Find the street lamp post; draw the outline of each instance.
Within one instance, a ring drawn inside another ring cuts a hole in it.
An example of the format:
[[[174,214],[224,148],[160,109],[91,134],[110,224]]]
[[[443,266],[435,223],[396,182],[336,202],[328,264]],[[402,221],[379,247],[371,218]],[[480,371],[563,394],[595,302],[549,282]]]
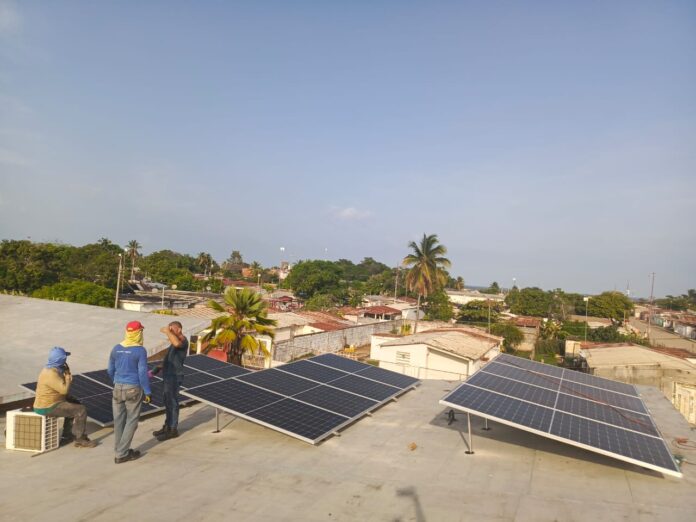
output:
[[[587,342],[587,338],[588,318],[588,306],[590,298],[589,296],[583,298],[586,304],[585,324],[584,333],[584,339],[585,343]]]
[[[117,282],[114,308],[118,308],[119,297],[120,289],[120,284],[122,273],[122,266],[123,256],[120,252],[119,255],[119,263],[117,275]]]

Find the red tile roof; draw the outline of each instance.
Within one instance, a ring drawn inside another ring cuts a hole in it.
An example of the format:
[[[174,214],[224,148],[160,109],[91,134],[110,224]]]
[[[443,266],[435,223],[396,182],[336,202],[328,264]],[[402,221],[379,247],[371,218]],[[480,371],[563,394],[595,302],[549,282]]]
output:
[[[308,324],[311,327],[316,328],[325,331],[333,331],[340,330],[344,329],[348,327],[348,325],[336,322],[316,322]]]
[[[374,306],[368,307],[361,310],[362,313],[368,313],[378,315],[401,315],[401,311],[387,306],[376,305]]]
[[[513,319],[513,322],[516,326],[523,327],[538,328],[541,324],[541,319],[537,317],[520,316]]]

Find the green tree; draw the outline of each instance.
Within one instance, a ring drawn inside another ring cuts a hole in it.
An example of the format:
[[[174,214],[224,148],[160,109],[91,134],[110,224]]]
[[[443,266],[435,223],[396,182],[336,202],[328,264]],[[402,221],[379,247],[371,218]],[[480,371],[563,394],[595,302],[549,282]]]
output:
[[[513,352],[524,340],[524,333],[517,327],[510,323],[501,323],[492,324],[491,331],[492,334],[504,338],[503,346],[506,352]]]
[[[432,321],[444,321],[448,322],[454,317],[453,307],[447,294],[441,289],[438,289],[431,293],[424,305],[425,319]]]
[[[623,321],[625,316],[630,316],[634,308],[633,302],[621,292],[609,291],[590,298],[587,309],[588,316],[609,318],[617,322]]]
[[[275,335],[274,328],[278,322],[269,318],[266,304],[258,293],[246,288],[241,290],[230,287],[224,293],[224,306],[212,300],[208,304],[209,308],[225,314],[212,320],[209,333],[204,336],[203,340],[208,341],[210,347],[223,347],[227,353],[228,362],[241,366],[243,353],[247,351],[254,353],[261,349],[265,355],[269,355],[265,346],[254,336],[259,335],[269,336],[272,340]]]
[[[203,268],[203,273],[204,277],[212,274],[212,272],[214,261],[212,257],[209,253],[204,252],[200,252],[196,257],[196,265]]]
[[[33,292],[32,296],[38,298],[48,299],[108,307],[114,306],[115,292],[102,286],[90,282],[82,281],[73,281],[71,282],[58,283],[50,286],[45,286]]]
[[[310,311],[326,311],[332,309],[336,307],[338,303],[336,297],[330,294],[325,294],[316,293],[312,297],[308,299],[305,303],[304,309]]]
[[[501,290],[497,282],[495,280],[488,288],[481,290],[482,293],[489,294],[500,294]]]
[[[435,290],[444,286],[446,279],[444,269],[451,266],[451,261],[444,256],[447,252],[447,248],[439,242],[436,234],[428,235],[424,234],[419,244],[411,240],[408,245],[412,252],[403,259],[403,265],[409,269],[406,276],[406,282],[408,289],[417,293],[417,312],[414,333],[417,333],[421,299],[428,296]]]
[[[465,285],[465,282],[463,278],[464,277],[458,276],[455,281],[455,286],[454,284],[455,289],[460,291],[464,289]]]
[[[331,294],[337,297],[342,297],[344,293],[344,289],[341,283],[341,269],[333,263],[329,261],[317,260],[311,261],[301,261],[294,266],[285,280],[284,285],[292,289],[296,294],[305,299],[310,299],[315,293]]]
[[[502,310],[502,305],[497,302],[479,300],[475,300],[461,306],[458,313],[457,322],[466,324],[470,323],[487,324],[489,319],[489,309],[490,311],[490,320],[493,324],[498,321],[499,315]]]
[[[130,279],[132,280],[134,279],[134,275],[136,263],[136,259],[141,255],[139,251],[141,247],[137,240],[130,240],[127,245],[127,255],[130,259],[131,263],[131,274]]]
[[[510,311],[515,314],[542,317],[548,316],[547,315],[552,303],[552,295],[539,288],[533,287],[517,290],[513,289],[506,297],[506,303],[510,307]]]

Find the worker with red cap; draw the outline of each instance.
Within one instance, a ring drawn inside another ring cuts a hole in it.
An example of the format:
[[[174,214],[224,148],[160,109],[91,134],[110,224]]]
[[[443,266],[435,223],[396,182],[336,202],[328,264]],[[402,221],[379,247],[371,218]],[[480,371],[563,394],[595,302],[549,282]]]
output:
[[[129,448],[138,424],[142,403],[149,403],[151,399],[151,392],[148,374],[147,353],[143,345],[143,326],[138,320],[127,323],[125,339],[113,348],[110,355],[108,367],[108,372],[114,384],[112,403],[114,422],[115,450],[115,463],[119,464],[140,458],[140,452]]]

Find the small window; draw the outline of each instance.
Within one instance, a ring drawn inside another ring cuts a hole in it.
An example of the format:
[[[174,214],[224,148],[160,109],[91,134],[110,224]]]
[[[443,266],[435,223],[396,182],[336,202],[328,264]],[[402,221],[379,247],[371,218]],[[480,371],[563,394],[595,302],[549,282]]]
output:
[[[397,351],[396,354],[396,362],[401,363],[409,363],[410,361],[410,353],[408,352],[403,352]]]

